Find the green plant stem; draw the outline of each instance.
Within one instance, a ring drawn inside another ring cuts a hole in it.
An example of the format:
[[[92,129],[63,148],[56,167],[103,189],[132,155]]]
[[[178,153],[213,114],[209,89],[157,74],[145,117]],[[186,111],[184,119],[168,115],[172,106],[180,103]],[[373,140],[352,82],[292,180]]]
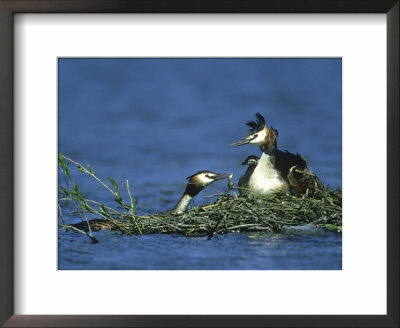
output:
[[[113,208],[106,206],[98,202],[92,200],[86,199],[86,201],[97,205],[102,205],[109,210],[117,214],[121,214],[121,213]],[[62,197],[64,198],[60,198],[59,201],[70,201],[74,199],[70,197]]]
[[[132,213],[130,214],[135,215],[136,213],[136,207],[135,202],[132,196],[131,195],[130,189],[129,182],[130,181],[126,180],[127,190],[130,200],[131,207]]]
[[[88,170],[81,164],[77,162],[76,162],[69,158],[63,155],[62,156],[63,158],[76,165],[81,168],[84,172],[91,176],[96,180],[111,193],[112,193],[116,198],[118,194],[110,189],[106,184],[102,181],[93,173]]]

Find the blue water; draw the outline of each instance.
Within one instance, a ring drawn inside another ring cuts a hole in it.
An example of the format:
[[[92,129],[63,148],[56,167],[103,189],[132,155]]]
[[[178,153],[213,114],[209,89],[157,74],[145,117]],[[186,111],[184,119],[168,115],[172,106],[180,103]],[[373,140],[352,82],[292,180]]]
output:
[[[294,234],[232,233],[214,236],[210,241],[205,237],[187,237],[176,235],[155,235],[129,236],[107,232],[94,233],[100,244],[90,244],[87,237],[81,234],[60,233],[60,256],[62,260],[60,264],[60,269],[136,269],[177,269],[181,270],[192,269],[200,270],[227,269],[277,270],[324,269],[341,269],[341,235],[333,232],[324,232],[309,234]]]
[[[183,192],[186,177],[200,170],[233,173],[235,182],[246,168],[239,164],[250,154],[260,155],[260,150],[253,146],[232,147],[228,146],[247,134],[246,121],[254,118],[256,112],[263,114],[268,124],[279,130],[278,147],[302,154],[312,169],[326,185],[341,189],[342,132],[341,125],[342,80],[340,59],[59,59],[59,151],[84,165],[91,164],[96,174],[105,181],[110,175],[117,181],[126,200],[125,183],[129,180],[137,205],[138,215],[172,208]],[[209,240],[166,235],[123,236],[102,232],[95,234],[100,242],[92,245],[86,236],[59,230],[59,269],[341,269],[341,235],[334,233],[305,233],[301,231],[294,235],[230,234],[216,237]],[[113,197],[91,178],[73,169],[72,176],[86,197],[114,206]],[[216,192],[225,190],[226,182],[220,180],[204,190],[195,200],[196,205],[212,202]],[[65,221],[72,223],[81,221],[66,205],[62,209]]]

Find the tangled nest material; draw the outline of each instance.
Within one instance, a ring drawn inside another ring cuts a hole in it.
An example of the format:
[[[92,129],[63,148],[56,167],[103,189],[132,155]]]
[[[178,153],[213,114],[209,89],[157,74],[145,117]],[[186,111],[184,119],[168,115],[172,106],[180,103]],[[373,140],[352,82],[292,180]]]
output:
[[[178,215],[167,214],[163,215],[156,214],[152,215],[136,216],[123,215],[105,220],[101,219],[91,221],[91,230],[109,230],[120,231],[126,234],[143,234],[160,233],[179,234],[189,236],[211,236],[215,234],[224,234],[230,232],[255,232],[259,231],[268,232],[281,232],[284,227],[305,225],[311,223],[332,230],[341,231],[342,221],[342,191],[334,190],[325,191],[317,190],[309,190],[305,195],[297,196],[286,192],[278,193],[262,198],[249,198],[242,196],[233,196],[224,193],[215,203],[199,207],[194,207],[184,214]],[[88,230],[88,222],[82,222],[74,226],[77,229]]]
[[[82,221],[76,224],[66,224],[62,214],[61,206],[59,203],[60,218],[61,222],[58,227],[86,234],[94,243],[98,242],[91,231],[108,230],[130,235],[158,233],[179,234],[187,236],[206,236],[210,238],[216,234],[224,234],[230,232],[280,232],[289,226],[303,226],[309,224],[341,232],[342,228],[342,193],[338,190],[328,190],[316,184],[315,187],[300,193],[293,187],[290,191],[275,193],[268,196],[256,197],[252,196],[237,196],[233,184],[228,181],[227,190],[212,204],[192,208],[182,214],[174,214],[170,212],[137,216],[135,201],[131,194],[128,180],[126,184],[130,202],[126,204],[121,196],[119,186],[113,179],[109,178],[112,188],[95,175],[91,166],[86,167],[59,153],[59,164],[65,180],[65,187],[60,186],[59,202],[72,202]],[[93,200],[89,200],[81,193],[77,184],[71,179],[69,163],[76,165],[77,169],[91,177],[112,194],[119,207],[118,209],[112,208]],[[98,219],[87,220],[87,214],[95,215]],[[314,175],[300,172],[305,179]]]

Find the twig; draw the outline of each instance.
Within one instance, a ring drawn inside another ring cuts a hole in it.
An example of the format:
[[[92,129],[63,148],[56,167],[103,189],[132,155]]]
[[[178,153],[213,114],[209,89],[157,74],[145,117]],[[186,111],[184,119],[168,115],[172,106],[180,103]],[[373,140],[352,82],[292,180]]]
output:
[[[210,240],[213,236],[213,235],[222,219],[227,216],[226,215],[225,213],[224,216],[220,216],[220,217],[214,227],[209,233],[207,240]]]
[[[58,226],[66,229],[70,229],[76,232],[81,233],[89,237],[93,243],[98,243],[98,241],[92,234],[81,230],[71,225],[58,224],[60,225]]]
[[[58,206],[60,217],[64,225],[65,225],[65,221],[63,217],[62,211],[60,206],[58,203]]]

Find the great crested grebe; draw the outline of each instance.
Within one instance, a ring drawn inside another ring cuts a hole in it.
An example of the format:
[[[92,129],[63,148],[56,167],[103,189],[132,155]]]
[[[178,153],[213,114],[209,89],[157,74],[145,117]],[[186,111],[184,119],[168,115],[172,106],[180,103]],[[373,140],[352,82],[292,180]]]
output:
[[[185,191],[173,209],[161,213],[157,213],[152,216],[158,216],[161,218],[170,215],[179,215],[183,213],[187,208],[191,200],[198,194],[206,187],[216,181],[224,179],[231,178],[232,174],[219,173],[221,174],[214,173],[208,170],[204,170],[196,173],[186,178],[188,180]],[[92,231],[105,230],[113,230],[116,226],[115,224],[107,220],[103,219],[93,219],[88,221]],[[72,225],[73,227],[87,231],[88,231],[87,221],[83,221]],[[148,215],[143,215],[142,218],[148,217]]]
[[[186,178],[189,180],[187,184],[186,188],[182,196],[174,208],[169,212],[172,214],[181,214],[185,211],[189,204],[192,199],[201,191],[207,186],[218,180],[230,178],[232,175],[223,173],[221,174],[214,173],[208,170],[204,170],[196,173]]]
[[[310,177],[314,176],[307,167],[306,161],[298,154],[293,154],[287,151],[281,151],[277,149],[277,141],[278,131],[267,126],[264,117],[258,113],[256,115],[257,121],[249,121],[246,123],[250,128],[248,136],[241,140],[232,144],[232,146],[239,146],[249,144],[259,146],[262,151],[262,155],[252,173],[247,179],[241,182],[247,186],[249,193],[264,195],[283,190],[287,190],[294,180],[295,182],[299,177],[295,175],[291,168],[296,168],[296,174],[302,172]],[[297,191],[305,192],[304,188],[312,187],[316,188],[323,184],[311,183],[312,178],[309,184],[304,183],[303,187],[294,189]],[[291,173],[291,180],[288,180],[289,173]]]
[[[240,164],[244,165],[248,165],[248,167],[245,173],[239,178],[238,185],[240,194],[246,194],[246,192],[249,188],[248,189],[248,184],[250,177],[253,173],[254,170],[258,164],[260,158],[254,155],[250,155]]]

